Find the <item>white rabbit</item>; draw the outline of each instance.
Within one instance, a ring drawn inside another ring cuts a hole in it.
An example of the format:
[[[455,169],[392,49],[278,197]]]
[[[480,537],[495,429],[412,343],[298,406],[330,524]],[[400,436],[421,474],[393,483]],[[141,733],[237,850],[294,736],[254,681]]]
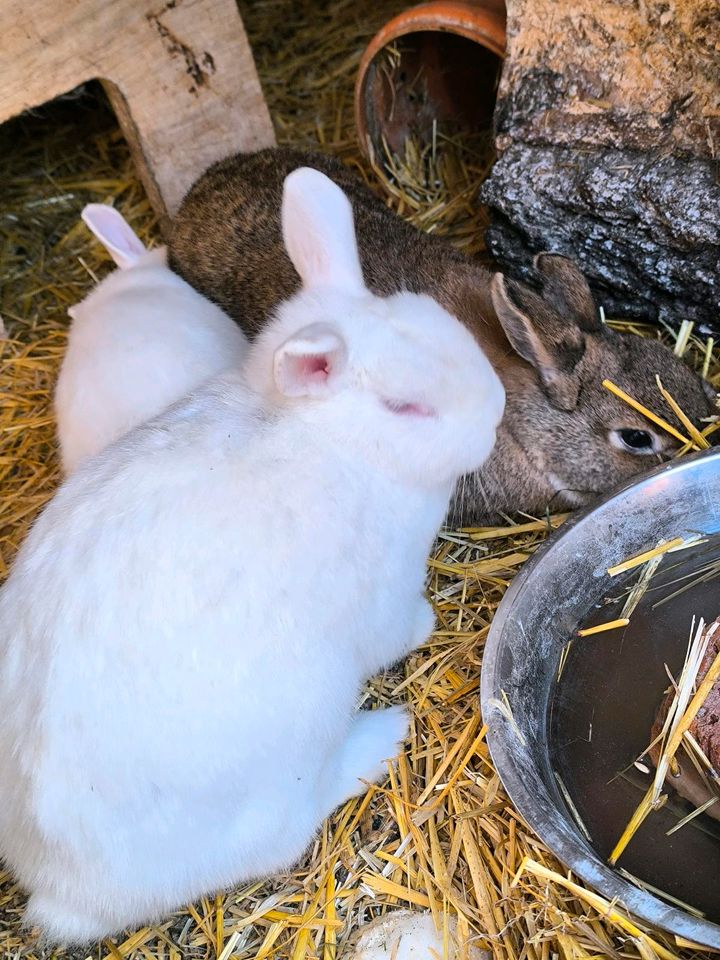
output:
[[[0,595],[0,855],[30,895],[26,918],[54,940],[84,942],[154,919],[204,894],[288,867],[300,857],[324,816],[381,776],[407,730],[402,708],[355,713],[362,681],[427,639],[434,619],[423,593],[426,557],[457,478],[489,456],[503,408],[503,388],[470,332],[428,297],[405,293],[378,299],[363,286],[349,203],[338,186],[307,167],[287,177],[282,213],[285,243],[304,284],[250,347],[243,369],[225,373],[111,446],[68,479],[33,528]]]
[[[117,210],[104,204],[88,204],[82,211],[83,220],[109,252],[120,269],[103,280],[84,301],[69,310],[73,320],[54,398],[62,463],[66,474],[135,426],[150,419],[213,376],[238,363],[245,354],[247,341],[236,324],[218,307],[198,293],[168,268],[165,247],[148,251]]]

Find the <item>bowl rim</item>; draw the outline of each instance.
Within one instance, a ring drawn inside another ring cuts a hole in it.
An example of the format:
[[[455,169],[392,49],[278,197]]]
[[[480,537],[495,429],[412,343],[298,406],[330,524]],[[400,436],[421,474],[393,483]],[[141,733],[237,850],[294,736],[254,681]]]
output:
[[[642,490],[663,474],[692,471],[698,462],[715,464],[720,471],[720,449],[697,453],[658,467],[620,486],[591,506],[568,518],[531,557],[512,581],[496,610],[486,641],[481,670],[480,699],[484,721],[488,727],[487,741],[492,759],[501,781],[512,803],[528,824],[559,860],[588,885],[610,901],[615,900],[633,917],[687,940],[700,947],[720,949],[720,924],[696,917],[625,880],[589,847],[570,817],[564,817],[572,827],[573,838],[569,841],[556,827],[553,816],[538,808],[537,800],[516,760],[517,742],[510,724],[496,722],[500,714],[482,706],[500,698],[500,658],[506,641],[505,628],[525,590],[560,543],[579,533],[588,521],[607,510],[609,505],[631,490]]]

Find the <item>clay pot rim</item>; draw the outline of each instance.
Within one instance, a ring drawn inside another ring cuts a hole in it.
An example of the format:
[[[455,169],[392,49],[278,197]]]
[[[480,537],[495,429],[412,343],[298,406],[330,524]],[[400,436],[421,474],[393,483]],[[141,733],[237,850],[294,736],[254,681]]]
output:
[[[500,58],[504,58],[506,45],[505,17],[492,3],[488,4],[480,0],[430,0],[400,13],[387,22],[372,39],[364,52],[359,65],[354,94],[354,106],[356,130],[362,151],[368,156],[368,131],[363,103],[370,64],[386,46],[403,36],[423,32],[448,33],[464,37],[481,45]]]

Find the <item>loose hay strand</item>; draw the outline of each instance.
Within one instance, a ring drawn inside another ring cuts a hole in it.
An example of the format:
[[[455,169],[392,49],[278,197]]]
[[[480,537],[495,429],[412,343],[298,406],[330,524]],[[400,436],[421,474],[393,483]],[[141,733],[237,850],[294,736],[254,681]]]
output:
[[[694,426],[672,395],[663,386],[660,377],[656,376],[657,382],[661,394],[675,414],[686,430],[692,441],[699,449],[708,449],[710,444],[706,437]]]
[[[654,785],[651,785],[648,789],[641,802],[636,809],[621,836],[612,851],[608,859],[609,865],[616,865],[619,859],[627,848],[630,842],[647,818],[653,809],[654,793]]]
[[[704,917],[704,914],[691,905],[669,894],[665,891],[642,880],[623,868],[619,868],[618,873],[639,888],[655,894],[670,903],[681,908],[696,917]]]
[[[606,379],[602,385],[608,390],[644,416],[652,422],[684,444],[691,444],[691,441],[665,420],[652,412],[646,407],[619,388],[617,385]]]
[[[629,619],[639,604],[649,587],[651,581],[663,559],[664,554],[658,554],[646,562],[638,580],[630,592],[621,612],[621,617]]]
[[[623,617],[600,624],[587,628],[577,630],[577,636],[581,637],[585,637],[594,635],[616,629],[628,626],[630,622],[628,617]]]
[[[707,801],[696,808],[683,818],[679,822],[666,832],[666,836],[670,836],[677,832],[693,820],[698,816],[706,811],[718,801],[718,797],[712,796]]]
[[[641,553],[618,564],[610,567],[607,571],[609,576],[614,577],[644,564],[672,550],[684,545],[685,541],[681,536],[670,540],[659,543],[655,548]]]
[[[687,349],[694,326],[694,321],[683,320],[679,329],[675,346],[673,351],[675,355],[681,358],[683,357]]]

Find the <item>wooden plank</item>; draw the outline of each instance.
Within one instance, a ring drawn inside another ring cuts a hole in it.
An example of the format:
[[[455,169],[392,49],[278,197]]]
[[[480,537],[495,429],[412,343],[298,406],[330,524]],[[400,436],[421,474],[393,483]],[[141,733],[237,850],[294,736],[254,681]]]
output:
[[[35,107],[95,77],[102,80],[131,149],[151,201],[161,214],[174,212],[188,187],[212,162],[236,151],[251,151],[274,144],[273,131],[245,32],[234,0],[65,0],[35,0],[31,5],[18,0],[6,0],[0,7],[0,123],[28,108]]]

